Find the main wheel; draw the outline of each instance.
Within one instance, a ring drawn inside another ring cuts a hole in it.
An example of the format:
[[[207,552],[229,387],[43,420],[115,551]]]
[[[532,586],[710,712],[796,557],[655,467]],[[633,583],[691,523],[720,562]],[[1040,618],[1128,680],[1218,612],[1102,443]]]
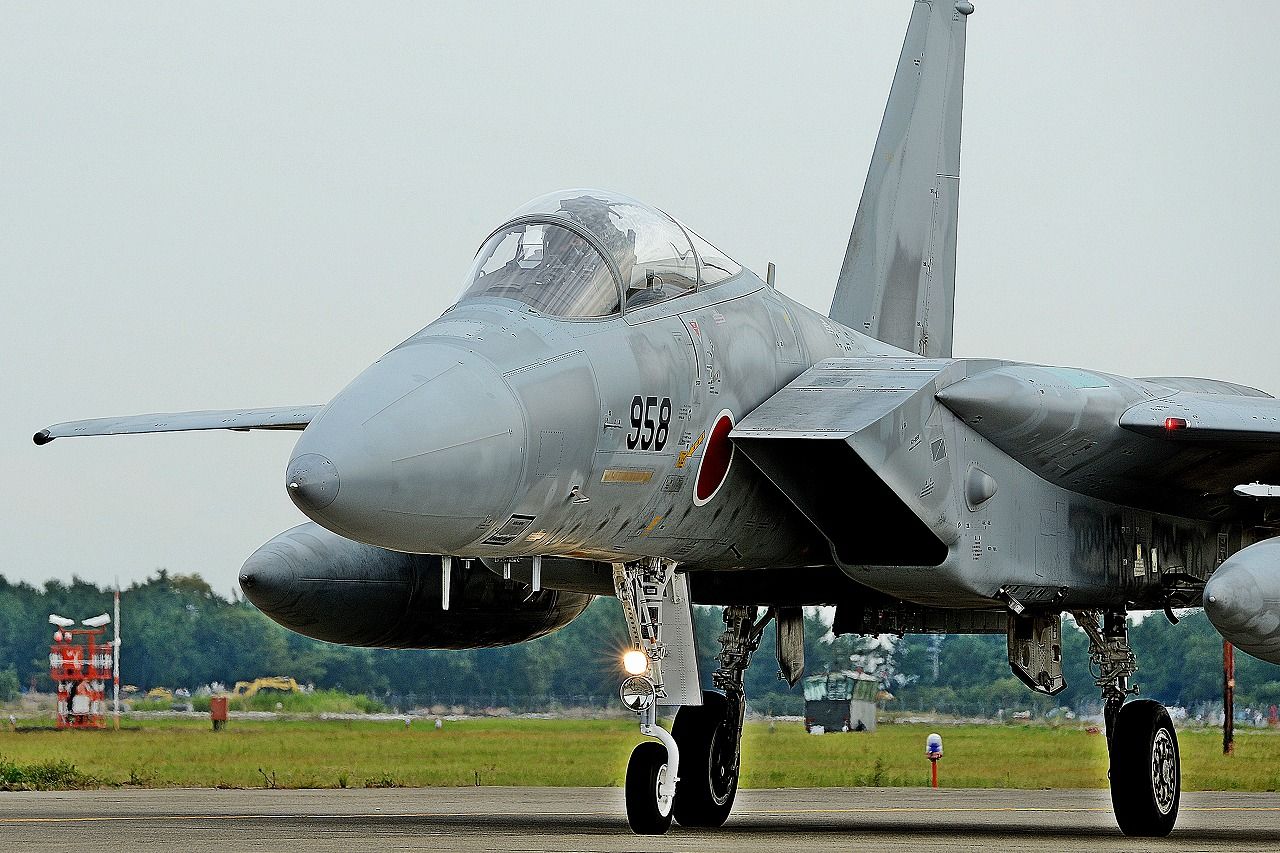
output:
[[[720,692],[704,691],[702,706],[685,706],[678,711],[671,731],[680,751],[680,777],[673,809],[675,818],[683,827],[718,827],[723,825],[730,814],[738,785],[737,744],[730,734],[727,699]]]
[[[1177,737],[1166,709],[1154,700],[1137,700],[1122,706],[1115,724],[1110,753],[1110,779],[1113,809],[1120,828],[1127,836],[1162,837],[1171,833],[1177,817],[1180,797],[1180,764]]]
[[[649,741],[638,745],[632,753],[627,768],[625,784],[625,798],[628,822],[633,832],[642,835],[662,835],[669,829],[672,819],[672,798],[660,796],[660,785],[666,778],[668,765],[666,748],[660,743]]]

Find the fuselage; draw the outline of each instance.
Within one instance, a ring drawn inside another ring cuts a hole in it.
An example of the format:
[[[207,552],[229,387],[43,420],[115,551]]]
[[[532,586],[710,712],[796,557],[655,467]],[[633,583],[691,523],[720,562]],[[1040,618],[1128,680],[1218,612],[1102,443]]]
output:
[[[713,286],[603,319],[555,319],[506,298],[466,299],[373,364],[325,407],[299,440],[288,475],[296,501],[309,517],[343,536],[394,550],[494,558],[551,555],[610,561],[653,555],[677,560],[689,568],[755,568],[830,563],[829,547],[819,533],[757,469],[734,454],[726,429],[820,359],[900,352],[799,305],[746,270]]]

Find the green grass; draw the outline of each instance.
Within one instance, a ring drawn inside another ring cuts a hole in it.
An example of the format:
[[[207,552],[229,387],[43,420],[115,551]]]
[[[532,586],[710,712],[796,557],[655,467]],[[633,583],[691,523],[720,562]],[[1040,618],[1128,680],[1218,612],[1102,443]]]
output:
[[[231,721],[224,732],[214,734],[206,721],[170,720],[131,722],[121,732],[38,730],[0,733],[0,787],[81,787],[94,784],[307,788],[482,785],[615,786],[622,784],[628,755],[639,739],[632,720],[581,721],[505,719],[447,722],[439,732],[422,719],[407,729],[402,722],[346,721]],[[880,786],[921,786],[928,783],[928,764],[922,750],[930,725],[882,725],[875,734],[806,735],[799,723],[751,723],[744,737],[743,787]],[[1106,788],[1106,740],[1079,727],[1012,726],[943,726],[946,755],[940,767],[940,780],[946,787]],[[1234,757],[1222,757],[1217,729],[1193,729],[1180,732],[1186,790],[1280,790],[1280,732],[1241,732]]]
[[[62,760],[46,761],[23,765],[17,764],[0,756],[0,791],[29,790],[68,790],[98,787],[101,783],[98,779],[80,772],[74,765]]]

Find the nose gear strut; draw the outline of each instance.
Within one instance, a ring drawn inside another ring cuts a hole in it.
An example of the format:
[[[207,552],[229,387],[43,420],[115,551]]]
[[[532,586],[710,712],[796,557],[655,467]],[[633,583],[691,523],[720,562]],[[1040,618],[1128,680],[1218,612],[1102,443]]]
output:
[[[675,563],[655,558],[632,563],[614,563],[615,590],[621,602],[633,649],[643,651],[647,658],[647,672],[632,674],[623,684],[623,701],[640,715],[640,733],[660,742],[645,741],[637,746],[629,759],[625,789],[628,822],[635,833],[645,835],[663,834],[669,829],[679,776],[680,750],[674,737],[657,723],[657,706],[668,695],[663,677],[663,660],[668,655],[663,640],[663,600],[677,597],[673,582]],[[682,577],[678,586],[683,606],[688,609],[687,587]],[[636,680],[647,679],[653,688],[645,693],[637,689]]]

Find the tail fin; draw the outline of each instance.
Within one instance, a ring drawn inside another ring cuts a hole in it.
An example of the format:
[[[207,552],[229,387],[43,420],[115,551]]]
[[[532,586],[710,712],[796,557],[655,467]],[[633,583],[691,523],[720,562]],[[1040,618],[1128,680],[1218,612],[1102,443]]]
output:
[[[972,3],[952,0],[916,0],[913,9],[829,316],[848,326],[890,344],[926,357],[950,357],[952,350],[963,75],[967,17],[973,10]]]

